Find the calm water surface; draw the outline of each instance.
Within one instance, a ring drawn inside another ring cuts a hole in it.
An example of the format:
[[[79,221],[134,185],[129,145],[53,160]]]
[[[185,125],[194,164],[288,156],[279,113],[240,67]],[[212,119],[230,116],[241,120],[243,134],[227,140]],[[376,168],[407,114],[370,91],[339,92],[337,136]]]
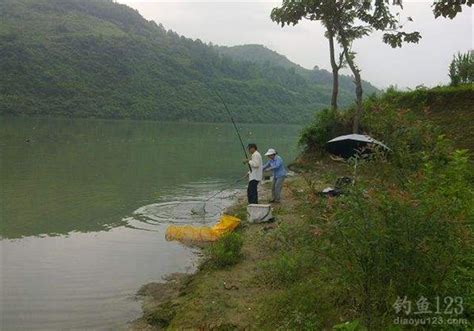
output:
[[[233,202],[238,191],[245,184],[230,185],[246,171],[241,163],[242,151],[231,124],[162,123],[158,122],[0,117],[0,330],[121,329],[141,314],[140,303],[134,296],[140,286],[148,282],[157,281],[169,273],[193,270],[196,259],[196,252],[177,243],[164,241],[164,233],[168,224],[211,224],[217,221],[222,209]],[[239,125],[245,142],[256,142],[262,151],[270,147],[276,148],[285,160],[290,161],[297,153],[296,141],[300,128],[296,126],[272,125]],[[193,217],[190,210],[212,194],[226,187],[230,188],[206,204],[206,218]]]

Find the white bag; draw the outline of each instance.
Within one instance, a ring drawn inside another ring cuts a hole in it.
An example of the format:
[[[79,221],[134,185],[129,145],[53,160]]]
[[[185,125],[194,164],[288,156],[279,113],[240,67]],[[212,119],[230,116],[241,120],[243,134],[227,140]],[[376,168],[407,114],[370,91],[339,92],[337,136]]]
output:
[[[265,222],[269,221],[273,219],[271,205],[269,204],[249,204],[247,207],[247,218],[250,223],[258,223]]]

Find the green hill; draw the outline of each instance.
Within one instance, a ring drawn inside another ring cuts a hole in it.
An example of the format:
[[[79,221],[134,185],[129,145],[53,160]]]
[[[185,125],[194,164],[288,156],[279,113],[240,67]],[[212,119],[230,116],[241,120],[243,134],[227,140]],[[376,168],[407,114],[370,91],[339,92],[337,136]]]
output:
[[[429,89],[424,88],[406,92],[402,92],[393,90],[389,90],[381,96],[381,103],[388,104],[402,110],[409,110],[416,114],[421,121],[428,121],[439,127],[442,133],[454,141],[457,148],[468,149],[472,151],[474,148],[474,84],[466,84],[458,86],[441,86]]]
[[[269,49],[262,45],[252,45],[242,45],[229,47],[223,46],[216,46],[219,52],[224,55],[229,56],[238,61],[246,61],[260,64],[266,67],[273,66],[281,67],[292,70],[304,77],[311,83],[322,86],[322,88],[332,85],[332,73],[323,69],[319,69],[316,65],[311,71],[297,64],[292,62],[286,57],[274,51]],[[341,105],[346,106],[353,102],[353,95],[354,85],[353,80],[350,76],[341,75],[339,81],[341,92],[339,96]],[[364,80],[363,84],[364,92],[368,95],[378,91],[374,86]]]
[[[0,114],[35,114],[85,117],[207,121],[228,121],[222,105],[206,84],[221,94],[234,113],[236,120],[243,121],[300,123],[312,117],[313,112],[328,105],[330,101],[331,82],[327,80],[327,72],[306,70],[290,62],[271,64],[239,59],[199,40],[191,40],[143,18],[137,11],[109,0],[0,0]],[[352,101],[352,86],[341,85],[341,105]],[[311,72],[315,78],[301,70]],[[274,52],[275,57],[285,58]]]

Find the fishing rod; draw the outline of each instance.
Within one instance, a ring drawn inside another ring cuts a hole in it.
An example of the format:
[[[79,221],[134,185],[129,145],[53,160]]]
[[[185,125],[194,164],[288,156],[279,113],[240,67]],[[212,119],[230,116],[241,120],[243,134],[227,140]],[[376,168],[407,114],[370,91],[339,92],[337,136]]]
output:
[[[245,156],[245,159],[248,160],[248,155],[246,149],[239,131],[237,126],[232,115],[232,114],[228,108],[227,105],[224,100],[219,93],[208,84],[205,81],[204,83],[208,88],[211,91],[220,99],[223,104],[226,111],[230,118],[241,145],[243,151]],[[251,172],[252,170],[250,164],[248,164],[249,171]]]

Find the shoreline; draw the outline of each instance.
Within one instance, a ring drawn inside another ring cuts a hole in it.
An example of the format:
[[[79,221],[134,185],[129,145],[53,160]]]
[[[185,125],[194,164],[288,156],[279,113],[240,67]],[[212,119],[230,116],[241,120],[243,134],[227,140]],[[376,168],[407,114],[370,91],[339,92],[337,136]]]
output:
[[[142,300],[143,315],[130,323],[130,330],[137,331],[197,329],[202,330],[225,330],[242,329],[249,330],[256,329],[256,325],[265,325],[265,321],[273,313],[262,308],[273,301],[275,297],[282,294],[282,289],[275,285],[275,277],[267,268],[280,257],[282,249],[292,251],[292,240],[298,240],[302,231],[309,231],[315,240],[319,235],[318,230],[307,222],[315,216],[312,194],[332,184],[337,177],[350,175],[353,168],[328,158],[304,159],[299,158],[287,167],[295,174],[287,178],[283,187],[282,204],[273,204],[272,209],[275,220],[270,222],[251,224],[246,221],[246,209],[247,203],[245,194],[239,195],[234,203],[224,211],[241,219],[243,223],[234,231],[240,234],[243,241],[242,258],[237,264],[226,268],[215,268],[209,264],[204,256],[196,262],[197,268],[193,274],[171,274],[164,282],[144,284],[137,294]],[[261,184],[259,188],[259,200],[263,203],[269,201],[271,196],[271,180]],[[288,266],[277,266],[284,274]]]
[[[153,282],[145,284],[139,289],[136,295],[138,299],[142,304],[142,309],[143,313],[141,317],[129,323],[129,329],[134,331],[153,330],[161,330],[169,327],[176,316],[176,311],[178,307],[183,305],[186,300],[184,297],[193,293],[196,289],[196,283],[202,282],[203,279],[213,273],[219,274],[221,270],[208,268],[206,258],[203,251],[210,243],[195,243],[190,246],[199,249],[198,255],[195,263],[197,268],[192,272],[188,273],[173,273],[164,277],[162,282]],[[224,209],[223,213],[235,216],[241,219],[241,224],[235,231],[241,234],[244,241],[244,245],[249,243],[249,235],[248,231],[255,233],[261,230],[268,231],[277,226],[278,221],[255,224],[249,224],[246,219],[246,208],[247,204],[245,192],[243,191],[237,195],[236,200],[232,205]],[[262,202],[270,200],[271,192],[271,181],[264,181],[259,188],[259,198]],[[224,281],[221,288],[229,293],[241,290],[241,287],[233,281]],[[197,328],[212,329],[225,327],[224,321],[215,323],[211,322],[207,325],[193,326],[191,325],[187,328]],[[290,189],[291,183],[298,179],[299,175],[296,174],[286,179],[284,190],[287,196]],[[273,205],[272,210],[278,214],[278,209],[281,209],[280,205]],[[233,270],[237,266],[233,266],[223,270],[226,272]]]

